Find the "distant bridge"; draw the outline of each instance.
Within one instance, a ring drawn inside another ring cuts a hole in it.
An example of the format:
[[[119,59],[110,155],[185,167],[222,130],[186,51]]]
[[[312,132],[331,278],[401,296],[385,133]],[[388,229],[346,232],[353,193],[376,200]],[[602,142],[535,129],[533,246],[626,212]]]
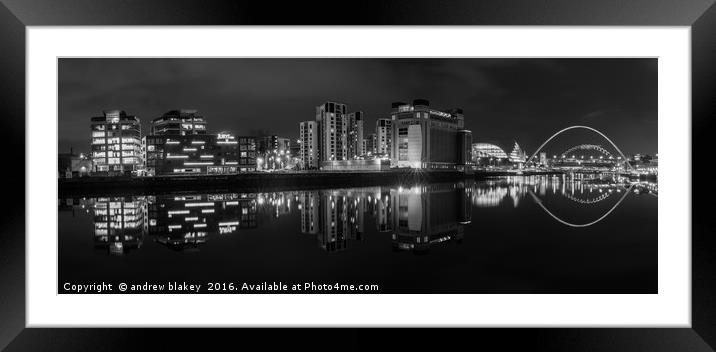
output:
[[[589,144],[581,144],[570,148],[561,154],[564,157],[577,150],[595,150],[608,157],[613,157],[613,155],[607,150],[599,145]]]
[[[569,130],[576,129],[585,129],[596,133],[608,141],[615,149],[621,156],[624,163],[631,169],[632,167],[629,162],[627,158],[616,145],[615,143],[604,134],[596,129],[587,126],[575,125],[563,129],[555,133],[539,146],[535,152],[526,160],[526,164],[530,162],[542,149],[548,143],[557,136]],[[588,146],[585,144],[576,147]],[[604,148],[598,147],[602,149]]]

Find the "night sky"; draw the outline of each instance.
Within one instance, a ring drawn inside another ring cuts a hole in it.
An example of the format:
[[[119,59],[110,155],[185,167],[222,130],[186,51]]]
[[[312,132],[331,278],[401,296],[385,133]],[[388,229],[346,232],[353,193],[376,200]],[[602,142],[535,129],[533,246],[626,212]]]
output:
[[[66,152],[72,146],[75,152],[87,152],[90,144],[90,116],[101,116],[102,110],[121,109],[142,119],[142,133],[149,132],[149,121],[172,109],[197,109],[207,120],[209,132],[228,130],[238,135],[276,134],[293,138],[298,136],[299,122],[315,119],[315,107],[328,100],[347,103],[349,111],[363,110],[366,115],[366,134],[374,130],[375,119],[389,117],[392,101],[410,102],[416,98],[428,99],[434,109],[460,107],[464,109],[466,127],[473,132],[473,142],[496,143],[509,153],[516,140],[529,154],[557,130],[572,125],[586,125],[601,130],[627,154],[642,153],[657,154],[657,59],[453,59],[313,58],[139,59],[59,58],[59,151]],[[607,142],[584,131],[573,130],[554,140],[545,150],[556,154],[575,144],[592,143],[607,146]]]

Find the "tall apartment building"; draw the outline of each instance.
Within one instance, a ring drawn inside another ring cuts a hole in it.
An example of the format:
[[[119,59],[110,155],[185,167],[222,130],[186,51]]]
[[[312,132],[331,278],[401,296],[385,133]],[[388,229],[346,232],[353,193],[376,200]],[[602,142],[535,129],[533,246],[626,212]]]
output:
[[[375,146],[376,146],[377,141],[376,143],[377,138],[375,133],[372,133],[367,136],[363,141],[362,155],[370,155],[375,154],[376,150]]]
[[[126,174],[143,169],[141,130],[140,118],[128,115],[122,110],[108,110],[103,112],[103,116],[91,117],[91,156],[94,173],[113,175]]]
[[[391,166],[398,167],[430,169],[458,169],[465,165],[465,154],[471,154],[470,145],[462,145],[471,139],[471,132],[464,129],[464,118],[462,109],[440,110],[431,108],[428,100],[422,99],[415,99],[412,104],[398,102],[392,103],[392,141]]]
[[[304,169],[320,169],[323,163],[328,163],[336,161],[344,161],[357,159],[364,152],[364,113],[360,111],[348,113],[346,104],[329,101],[316,107],[315,121],[305,121],[300,123],[301,158]]]
[[[316,121],[318,125],[319,138],[318,143],[319,150],[318,157],[320,161],[348,160],[348,140],[347,135],[348,131],[347,114],[347,108],[345,104],[334,102],[327,102],[316,107]]]
[[[348,124],[347,133],[348,151],[347,155],[348,159],[355,159],[362,154],[362,149],[364,130],[364,115],[362,111],[356,111],[348,114],[346,119]]]
[[[392,152],[392,120],[388,119],[378,119],[376,122],[376,130],[375,137],[376,135],[375,148],[375,153],[390,157]]]
[[[300,169],[309,170],[319,168],[320,162],[318,156],[319,149],[318,144],[319,135],[318,130],[318,123],[315,121],[305,121],[300,123],[300,133],[299,137],[300,145],[300,156],[302,164]]]

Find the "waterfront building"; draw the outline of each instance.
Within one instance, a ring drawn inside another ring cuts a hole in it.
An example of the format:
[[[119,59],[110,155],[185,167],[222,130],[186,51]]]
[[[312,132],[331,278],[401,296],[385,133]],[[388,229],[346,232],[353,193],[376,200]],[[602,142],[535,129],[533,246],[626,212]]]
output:
[[[319,137],[318,128],[318,123],[315,121],[305,121],[300,123],[300,133],[299,135],[300,147],[301,169],[308,170],[314,170],[319,168],[319,158],[318,156],[319,152],[318,141]]]
[[[375,144],[374,142],[375,153],[384,156],[391,157],[392,149],[392,120],[383,118],[376,120]]]
[[[274,135],[259,137],[257,140],[257,146],[258,156],[261,161],[257,167],[264,170],[269,169],[273,170],[286,168],[290,163],[292,154],[291,153],[291,146],[290,139],[281,137]]]
[[[91,117],[91,159],[93,167],[92,172],[107,175],[120,175],[138,171],[143,169],[141,130],[140,120],[137,116],[128,115],[122,110],[108,110],[103,112],[103,116]]]
[[[147,174],[156,176],[165,175],[199,174],[235,174],[239,172],[248,172],[256,170],[255,140],[251,137],[236,137],[226,132],[215,135],[211,134],[182,135],[151,135],[144,138],[146,153],[146,168]]]
[[[144,157],[146,161],[146,174],[152,176],[170,175],[233,174],[240,172],[247,172],[256,171],[256,142],[254,137],[236,137],[228,132],[221,132],[217,134],[208,134],[206,127],[207,123],[203,116],[199,115],[197,110],[182,109],[172,110],[153,120],[151,124],[151,134],[143,138]]]
[[[428,100],[422,99],[415,99],[412,104],[398,102],[392,103],[392,138],[393,142],[391,156],[392,166],[403,168],[436,169],[457,169],[461,166],[460,151],[470,148],[461,144],[468,139],[459,137],[459,131],[464,130],[464,117],[462,109],[440,110],[431,108]]]
[[[91,158],[83,153],[77,154],[73,153],[71,149],[69,153],[58,153],[58,178],[68,178],[89,176],[92,173],[93,165]]]
[[[189,109],[183,109],[179,110],[172,110],[153,120],[150,130],[150,135],[185,135],[206,134],[206,122],[203,116],[199,115],[197,110]]]
[[[466,167],[470,167],[474,165],[474,163],[472,160],[472,134],[470,130],[458,130],[457,136],[458,140],[457,160],[458,158],[457,164],[459,168]]]
[[[156,176],[190,174],[212,174],[237,173],[238,158],[237,153],[237,142],[233,136],[225,136],[220,140],[214,135],[202,134],[204,135],[192,135],[189,139],[187,136],[151,135],[145,137],[147,174]]]
[[[319,138],[318,139],[318,157],[320,161],[344,160],[348,160],[348,141],[347,137],[348,129],[346,104],[329,101],[316,107],[316,121],[318,125]]]
[[[477,162],[481,158],[508,159],[508,156],[503,149],[496,145],[488,143],[473,143],[472,146],[472,153],[473,161]]]
[[[321,162],[321,169],[329,171],[385,171],[390,169],[390,161],[387,159],[374,158],[376,159],[343,160],[327,161]]]
[[[548,164],[547,153],[545,152],[540,152],[539,155],[539,164],[543,166],[547,166]]]
[[[301,140],[300,138],[290,142],[289,149],[290,153],[294,158],[299,157],[300,157],[301,151]]]
[[[235,138],[238,142],[238,172],[253,172],[257,171],[256,139],[255,137],[247,136],[239,136]],[[228,134],[224,135],[228,138],[232,137]],[[228,140],[223,143],[231,143]],[[217,136],[221,137],[222,133]]]
[[[526,160],[526,154],[521,148],[517,142],[515,142],[514,146],[509,156],[510,161],[514,163],[524,163]]]
[[[364,114],[360,111],[348,113],[346,104],[329,101],[316,107],[315,121],[305,121],[300,123],[301,158],[302,169],[319,169],[322,162],[360,159],[364,149]]]
[[[348,150],[347,155],[348,159],[355,159],[362,154],[364,130],[364,115],[362,111],[358,111],[347,114],[346,120],[348,124],[347,131],[347,136]]]
[[[363,143],[362,155],[365,156],[370,156],[376,153],[376,147],[375,149],[377,138],[377,137],[375,133],[373,133],[364,138]]]

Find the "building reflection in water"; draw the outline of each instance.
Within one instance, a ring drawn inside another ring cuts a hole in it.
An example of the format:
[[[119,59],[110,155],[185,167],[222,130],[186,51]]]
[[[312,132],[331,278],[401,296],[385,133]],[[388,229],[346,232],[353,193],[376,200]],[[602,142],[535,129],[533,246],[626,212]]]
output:
[[[523,199],[531,192],[542,197],[549,195],[557,195],[578,203],[587,204],[597,203],[607,199],[612,195],[622,193],[634,185],[634,193],[647,193],[658,196],[658,182],[647,182],[631,183],[625,178],[599,174],[589,175],[576,174],[578,175],[528,176],[508,177],[491,179],[472,185],[471,190],[472,204],[476,207],[485,208],[511,204],[516,208]]]
[[[240,229],[257,228],[257,223],[256,219],[257,205],[255,194],[224,193],[226,194],[207,194],[185,195],[157,196],[148,197],[148,234],[154,237],[155,241],[171,249],[179,251],[195,251],[199,245],[205,243],[210,235],[229,235]]]
[[[93,215],[94,231],[94,240],[95,248],[102,249],[106,249],[111,255],[121,255],[133,250],[141,248],[146,230],[146,202],[144,197],[104,197],[94,199],[90,204],[91,211]]]
[[[464,235],[464,225],[470,223],[472,207],[463,184],[430,184],[430,185],[391,189],[395,229],[392,237],[394,249],[421,252],[425,252],[433,245],[449,241],[461,242]]]
[[[426,253],[433,246],[462,241],[465,231],[464,226],[471,223],[473,207],[518,206],[529,193],[540,196],[559,195],[579,203],[596,203],[629,189],[624,180],[595,176],[573,177],[559,176],[508,177],[477,182],[432,184],[407,186],[353,188],[324,190],[259,193],[227,193],[94,198],[90,199],[63,199],[58,202],[58,211],[85,211],[93,217],[95,247],[103,249],[112,254],[122,254],[141,248],[146,235],[154,241],[175,251],[198,251],[200,246],[215,236],[230,236],[244,229],[258,228],[257,214],[269,214],[275,219],[298,212],[299,218],[296,228],[302,234],[314,238],[318,246],[328,252],[340,252],[365,239],[366,217],[375,220],[375,232],[390,236],[393,250]],[[640,183],[633,193],[658,194],[658,185],[654,183]]]

